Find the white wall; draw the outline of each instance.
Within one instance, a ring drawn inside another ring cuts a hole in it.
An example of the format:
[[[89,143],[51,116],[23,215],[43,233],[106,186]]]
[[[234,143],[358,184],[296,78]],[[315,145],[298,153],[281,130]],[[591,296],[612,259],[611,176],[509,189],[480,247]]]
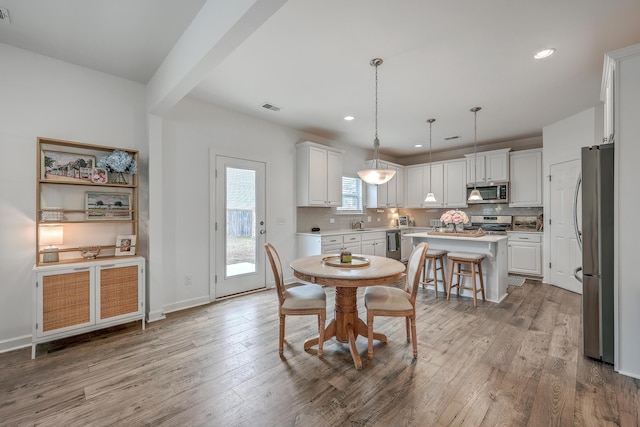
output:
[[[616,76],[618,87],[616,94],[615,142],[616,146],[616,261],[617,316],[618,324],[617,333],[618,341],[616,349],[617,365],[619,372],[640,379],[640,342],[638,330],[640,323],[640,288],[638,270],[638,216],[640,212],[640,204],[637,187],[640,150],[640,45],[631,48],[635,56],[620,61],[616,70]]]
[[[142,171],[147,163],[145,99],[143,85],[8,46],[0,43],[0,79],[2,86],[0,97],[0,148],[2,163],[0,174],[0,276],[0,352],[31,343],[32,287],[32,268],[35,262],[35,214],[36,140],[38,136],[104,145],[109,145],[140,150]],[[141,182],[146,186],[146,177],[142,175]],[[141,246],[145,244],[145,236],[141,236]]]
[[[363,160],[369,153],[365,150],[354,149],[337,143],[332,143],[254,118],[239,114],[201,102],[192,98],[186,98],[163,117],[163,167],[164,173],[163,246],[164,310],[168,312],[207,302],[209,298],[210,262],[209,195],[210,149],[216,154],[265,162],[267,185],[267,216],[266,221],[268,240],[276,246],[285,267],[296,255],[295,144],[307,139],[347,150],[344,165],[365,165]],[[192,275],[192,285],[185,286],[184,275]],[[267,273],[267,283],[272,286],[273,280],[270,269]],[[285,280],[291,279],[292,275],[289,269],[285,269]],[[276,218],[285,218],[284,226],[276,224]],[[352,167],[346,166],[345,173],[351,171]]]

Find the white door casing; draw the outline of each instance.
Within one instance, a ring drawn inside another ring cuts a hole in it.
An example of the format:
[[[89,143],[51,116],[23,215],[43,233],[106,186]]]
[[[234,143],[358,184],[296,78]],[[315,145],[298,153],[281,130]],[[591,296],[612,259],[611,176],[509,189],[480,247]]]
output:
[[[213,227],[212,246],[214,265],[214,273],[211,279],[211,300],[266,287],[266,258],[264,247],[266,240],[266,165],[262,162],[215,155],[215,184],[211,187],[214,192],[211,196],[215,202],[212,211],[214,222]],[[238,227],[239,217],[243,217],[246,227]],[[244,231],[243,237],[238,237],[239,229]],[[233,216],[232,211],[239,213]]]
[[[582,290],[582,285],[573,275],[575,268],[581,265],[582,259],[575,232],[574,221],[574,198],[577,181],[581,166],[580,159],[550,165],[551,178],[550,187],[550,212],[545,221],[550,230],[550,259],[549,280],[550,284],[581,294]]]

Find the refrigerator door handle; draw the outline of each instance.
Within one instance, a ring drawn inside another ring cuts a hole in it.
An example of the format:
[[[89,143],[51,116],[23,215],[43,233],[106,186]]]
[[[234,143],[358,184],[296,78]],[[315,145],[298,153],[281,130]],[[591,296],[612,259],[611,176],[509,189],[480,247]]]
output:
[[[582,266],[580,266],[575,269],[573,274],[575,279],[579,281],[581,283],[583,283],[583,279],[580,275],[579,277],[578,274],[581,270],[582,272]]]
[[[578,198],[582,181],[581,171],[578,176],[575,188],[573,210],[574,228],[577,240],[578,246],[582,252],[582,234],[578,227]]]

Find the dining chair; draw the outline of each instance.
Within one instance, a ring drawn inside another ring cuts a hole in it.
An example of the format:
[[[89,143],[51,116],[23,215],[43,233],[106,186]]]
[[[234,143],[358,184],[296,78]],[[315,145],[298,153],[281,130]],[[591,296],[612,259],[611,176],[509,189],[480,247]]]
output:
[[[404,289],[388,286],[375,286],[367,287],[364,294],[365,306],[367,310],[368,344],[368,358],[373,359],[373,326],[374,316],[382,316],[405,317],[406,321],[406,327],[407,341],[413,341],[413,357],[417,358],[417,348],[415,303],[417,291],[420,285],[420,278],[425,265],[425,261],[428,245],[424,242],[415,247],[408,259],[406,279]]]
[[[284,338],[285,328],[285,319],[286,315],[318,315],[318,321],[319,339],[318,346],[318,357],[322,356],[326,315],[326,294],[321,286],[314,284],[308,284],[286,288],[283,279],[283,273],[281,261],[278,253],[274,246],[269,243],[265,243],[265,249],[271,265],[275,281],[279,304],[279,355],[283,355]]]

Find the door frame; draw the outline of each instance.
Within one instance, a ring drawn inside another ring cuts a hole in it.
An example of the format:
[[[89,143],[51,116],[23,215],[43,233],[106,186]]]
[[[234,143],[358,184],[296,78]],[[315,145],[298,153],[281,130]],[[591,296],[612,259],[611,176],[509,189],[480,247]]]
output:
[[[267,185],[266,181],[268,164],[266,160],[241,157],[233,154],[218,152],[211,148],[209,154],[209,225],[209,298],[210,302],[230,297],[228,296],[216,298],[216,282],[217,266],[216,257],[217,253],[216,238],[217,192],[216,159],[218,156],[232,158],[254,162],[264,163],[265,167],[264,197],[265,211],[265,229],[267,226],[266,216],[268,211],[267,192]],[[262,290],[267,288],[267,270],[266,253],[265,260],[262,267],[264,280],[264,286],[255,290]],[[221,251],[226,248],[220,248]]]

